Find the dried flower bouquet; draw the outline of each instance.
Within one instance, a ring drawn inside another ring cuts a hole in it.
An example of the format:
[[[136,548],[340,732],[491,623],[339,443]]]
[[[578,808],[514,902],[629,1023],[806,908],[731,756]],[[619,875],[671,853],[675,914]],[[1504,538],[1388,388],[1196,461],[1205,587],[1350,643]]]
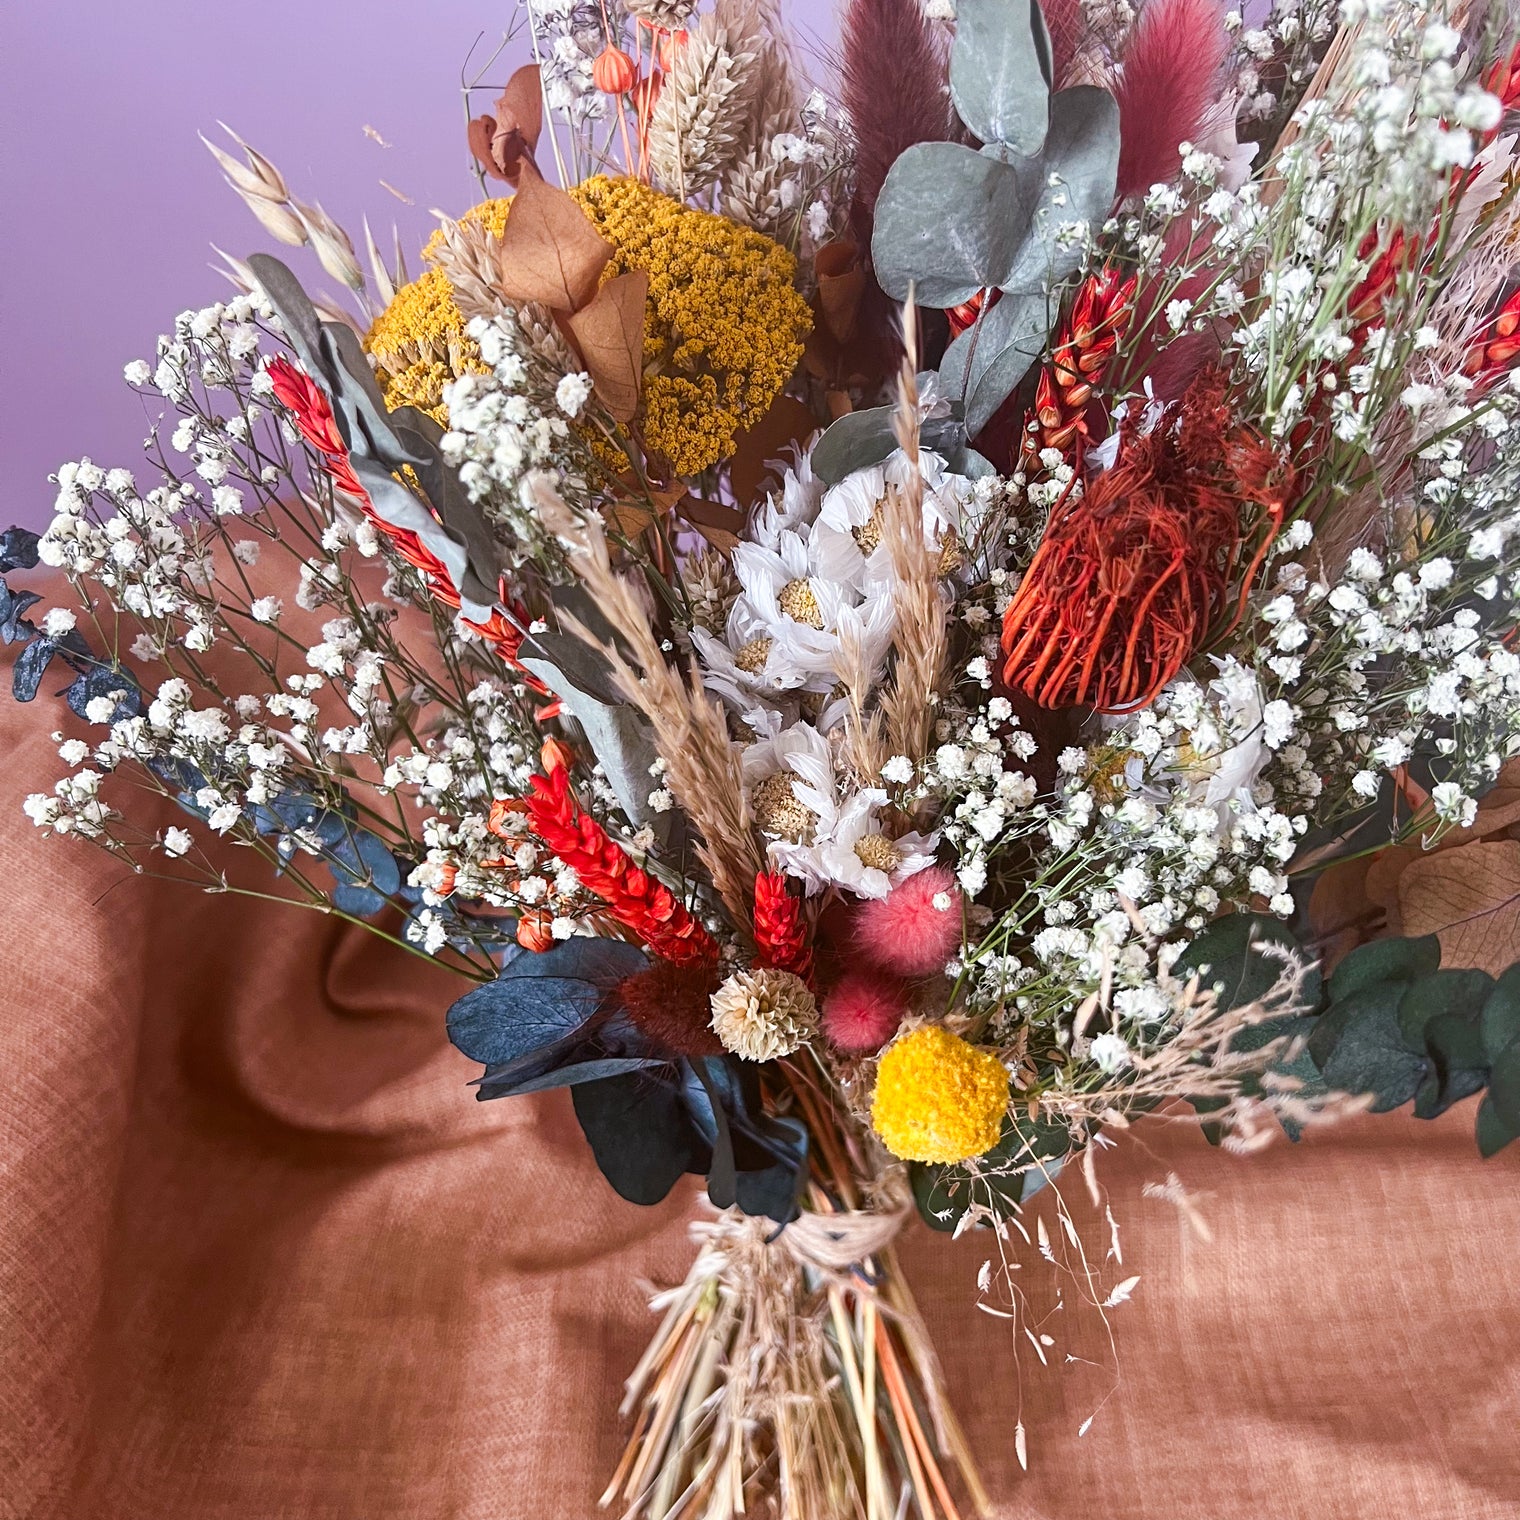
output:
[[[707,1179],[697,1258],[628,1386],[633,1437],[603,1499],[626,1516],[953,1517],[989,1508],[892,1245],[905,1220],[991,1233],[982,1304],[1046,1359],[1014,1273],[1024,1245],[1102,1314],[1131,1295],[1117,1244],[1059,1252],[1022,1206],[1069,1168],[1098,1199],[1097,1154],[1144,1115],[1189,1121],[1240,1150],[1358,1106],[1436,1114],[1475,1094],[1478,1148],[1490,1155],[1520,1134],[1520,683],[1513,546],[1520,537],[1520,176],[1515,157],[1520,28],[1505,0],[1282,0],[1256,28],[1209,0],[845,0],[838,79],[811,92],[774,0],[522,0],[531,57],[468,128],[485,197],[439,225],[414,276],[368,241],[368,278],[347,234],[252,147],[212,153],[273,239],[312,252],[348,302],[314,297],[271,255],[227,261],[236,296],[187,314],[126,379],[166,413],[150,444],[154,483],[84,460],[61,467],[52,526],[0,535],[0,570],[58,570],[72,594],[38,615],[41,592],[0,581],[0,620],[19,701],[56,689],[85,727],[58,735],[68,774],[26,804],[40,828],[89,839],[131,865],[232,893],[216,839],[263,856],[280,899],[356,922],[473,982],[447,1013],[452,1040],[483,1067],[481,1099],[564,1088],[605,1178],[631,1202],[659,1201],[688,1173]],[[184,821],[161,830],[140,822],[131,783],[177,801]]]

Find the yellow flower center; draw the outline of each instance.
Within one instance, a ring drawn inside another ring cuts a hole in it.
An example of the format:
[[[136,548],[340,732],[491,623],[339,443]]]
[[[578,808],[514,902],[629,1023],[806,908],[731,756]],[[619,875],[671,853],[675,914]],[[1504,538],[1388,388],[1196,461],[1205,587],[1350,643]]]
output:
[[[766,834],[796,842],[803,842],[812,836],[818,816],[795,797],[790,772],[779,772],[767,777],[756,786],[752,794],[752,806],[759,826]]]
[[[815,593],[806,579],[798,578],[790,581],[782,588],[778,596],[778,604],[783,613],[795,621],[819,630],[824,626],[822,614]]]
[[[869,557],[881,543],[882,537],[881,505],[878,503],[865,523],[851,529],[851,533],[863,555]]]
[[[760,636],[746,642],[734,655],[734,662],[737,668],[746,673],[754,675],[760,673],[764,668],[774,641],[767,636]]]
[[[859,839],[854,846],[855,855],[865,866],[890,874],[901,863],[901,854],[896,844],[882,834],[868,834]]]

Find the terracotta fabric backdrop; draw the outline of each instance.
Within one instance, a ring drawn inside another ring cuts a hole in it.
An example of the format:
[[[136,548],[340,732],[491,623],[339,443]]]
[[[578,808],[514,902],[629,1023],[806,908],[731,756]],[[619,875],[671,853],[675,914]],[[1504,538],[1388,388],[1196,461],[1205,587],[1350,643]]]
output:
[[[59,773],[48,737],[60,709],[0,700],[0,1179],[0,1513],[35,1520],[583,1520],[618,1453],[620,1385],[652,1327],[643,1290],[685,1272],[691,1193],[644,1211],[613,1198],[590,1163],[563,1095],[479,1105],[466,1085],[473,1068],[446,1045],[442,1012],[458,988],[424,964],[316,915],[138,880],[86,845],[42,839],[20,813],[21,798]],[[1520,1515],[1520,1157],[1478,1160],[1468,1104],[1436,1125],[1382,1116],[1246,1161],[1211,1152],[1194,1131],[1153,1127],[1124,1142],[1103,1168],[1137,1294],[1113,1314],[1111,1351],[1095,1314],[1051,1308],[1052,1359],[1091,1359],[1043,1370],[1024,1341],[972,1307],[984,1240],[948,1246],[916,1229],[905,1253],[1003,1517],[1206,1520],[1228,1517],[1491,1520]],[[1186,1237],[1175,1207],[1140,1190],[1175,1171],[1206,1218],[1213,1241]],[[1027,1250],[1023,1272],[1038,1303],[1050,1304],[1045,1265]],[[1018,1473],[1011,1436],[1021,1396],[1031,1471]]]

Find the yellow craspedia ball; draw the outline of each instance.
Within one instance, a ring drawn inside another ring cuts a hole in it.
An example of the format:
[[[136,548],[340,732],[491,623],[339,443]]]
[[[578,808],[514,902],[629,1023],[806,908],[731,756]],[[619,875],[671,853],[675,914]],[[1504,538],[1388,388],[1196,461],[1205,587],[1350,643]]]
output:
[[[1008,1103],[1008,1073],[999,1059],[938,1025],[918,1027],[891,1045],[880,1059],[872,1109],[873,1126],[889,1150],[901,1159],[941,1163],[960,1162],[983,1154],[997,1144]]]

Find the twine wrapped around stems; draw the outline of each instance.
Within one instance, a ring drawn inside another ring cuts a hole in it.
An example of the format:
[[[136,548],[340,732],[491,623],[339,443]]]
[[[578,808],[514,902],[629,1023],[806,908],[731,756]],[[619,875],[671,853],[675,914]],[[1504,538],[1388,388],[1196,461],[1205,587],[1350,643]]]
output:
[[[701,1248],[683,1285],[655,1296],[651,1306],[665,1311],[660,1328],[630,1379],[622,1413],[634,1418],[634,1433],[601,1503],[620,1504],[623,1520],[726,1520],[741,1514],[771,1514],[778,1520],[892,1520],[911,1502],[926,1519],[963,1520],[945,1471],[956,1473],[977,1514],[990,1514],[990,1505],[947,1399],[937,1358],[895,1258],[893,1243],[912,1209],[900,1167],[876,1178],[871,1206],[842,1210],[816,1185],[801,1216],[784,1229],[729,1209],[692,1224]]]

